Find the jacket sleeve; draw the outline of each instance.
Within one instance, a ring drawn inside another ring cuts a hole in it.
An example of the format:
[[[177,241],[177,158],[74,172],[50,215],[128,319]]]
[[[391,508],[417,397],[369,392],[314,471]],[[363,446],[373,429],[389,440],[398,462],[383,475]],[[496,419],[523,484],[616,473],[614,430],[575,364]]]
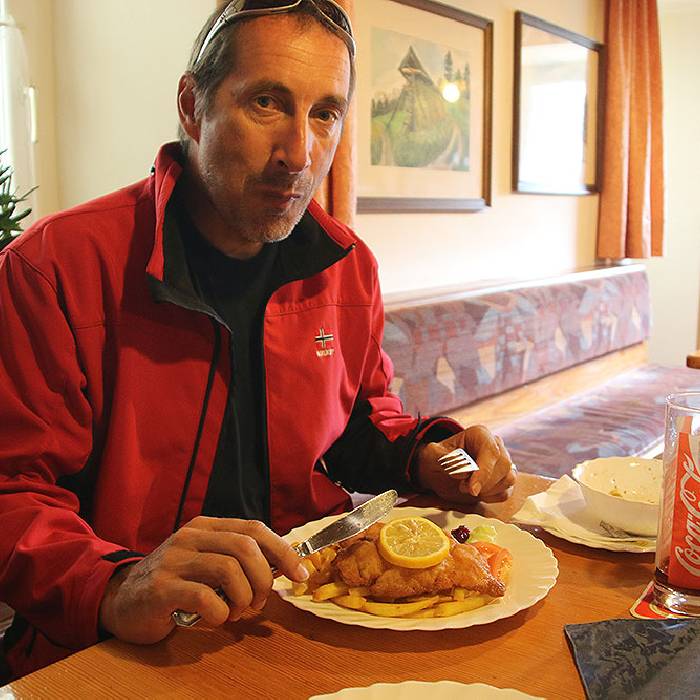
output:
[[[61,478],[78,473],[85,466],[92,448],[92,411],[86,395],[86,381],[78,362],[73,334],[60,302],[60,289],[47,276],[26,261],[14,245],[0,254],[0,534],[0,597],[55,644],[76,650],[98,641],[98,611],[104,588],[116,567],[140,556],[99,538],[81,516],[78,497],[59,485]]]
[[[447,417],[415,417],[405,414],[400,399],[388,389],[394,372],[391,360],[383,350],[384,310],[378,283],[374,276],[371,327],[367,341],[367,352],[361,386],[345,430],[323,457],[328,476],[350,492],[377,493],[390,488],[405,492],[422,490],[412,473],[412,462],[417,445],[423,442],[442,440],[462,430],[459,423]]]

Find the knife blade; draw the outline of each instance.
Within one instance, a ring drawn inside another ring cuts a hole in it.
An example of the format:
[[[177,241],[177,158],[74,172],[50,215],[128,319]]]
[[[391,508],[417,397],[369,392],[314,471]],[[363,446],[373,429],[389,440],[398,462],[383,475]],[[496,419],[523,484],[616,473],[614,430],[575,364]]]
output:
[[[306,557],[327,546],[341,542],[362,532],[389,513],[396,503],[399,494],[394,490],[389,490],[372,498],[338,519],[293,548],[302,557]]]
[[[362,532],[389,513],[399,499],[396,490],[389,490],[372,498],[336,520],[293,548],[300,557],[306,557],[327,546],[341,542]],[[177,610],[172,613],[172,618],[179,627],[192,627],[201,619],[198,613]],[[225,599],[223,591],[219,588],[215,590],[219,596]],[[272,566],[273,577],[278,571]]]

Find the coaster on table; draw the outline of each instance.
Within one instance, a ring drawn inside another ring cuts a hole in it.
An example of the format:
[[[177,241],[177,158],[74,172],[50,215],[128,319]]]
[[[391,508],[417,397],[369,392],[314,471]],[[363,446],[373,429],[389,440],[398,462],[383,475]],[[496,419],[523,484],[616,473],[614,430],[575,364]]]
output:
[[[653,596],[653,582],[650,582],[646,587],[643,592],[630,609],[632,616],[639,619],[649,619],[653,620],[664,619],[693,619],[693,617],[671,611],[654,603]]]

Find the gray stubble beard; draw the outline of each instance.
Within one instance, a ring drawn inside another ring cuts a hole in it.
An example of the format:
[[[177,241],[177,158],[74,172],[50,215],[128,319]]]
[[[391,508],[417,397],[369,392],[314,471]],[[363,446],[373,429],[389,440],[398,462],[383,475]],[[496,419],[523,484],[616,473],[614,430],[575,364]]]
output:
[[[273,223],[271,226],[265,227],[261,224],[260,228],[254,231],[242,231],[242,237],[249,242],[256,243],[271,243],[280,242],[289,237],[297,224],[298,224],[306,210],[308,204],[296,215],[289,224],[283,223],[282,221]]]
[[[285,220],[274,221],[266,228],[261,221],[259,227],[254,227],[253,230],[247,230],[241,231],[241,236],[247,241],[253,243],[271,243],[280,242],[289,237],[294,229],[305,213],[312,198],[312,193],[305,197],[304,205],[297,214],[294,215],[289,223],[283,223]]]

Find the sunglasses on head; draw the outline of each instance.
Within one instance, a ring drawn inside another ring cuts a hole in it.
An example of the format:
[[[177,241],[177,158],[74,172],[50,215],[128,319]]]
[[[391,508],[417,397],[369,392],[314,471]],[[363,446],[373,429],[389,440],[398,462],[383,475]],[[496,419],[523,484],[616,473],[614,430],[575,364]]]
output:
[[[270,15],[292,11],[304,2],[311,4],[316,11],[315,15],[332,31],[342,38],[348,47],[351,57],[355,56],[355,46],[350,19],[344,9],[333,0],[234,0],[228,4],[206,35],[195,60],[194,67],[199,62],[207,47],[220,31],[237,20],[247,17]]]

